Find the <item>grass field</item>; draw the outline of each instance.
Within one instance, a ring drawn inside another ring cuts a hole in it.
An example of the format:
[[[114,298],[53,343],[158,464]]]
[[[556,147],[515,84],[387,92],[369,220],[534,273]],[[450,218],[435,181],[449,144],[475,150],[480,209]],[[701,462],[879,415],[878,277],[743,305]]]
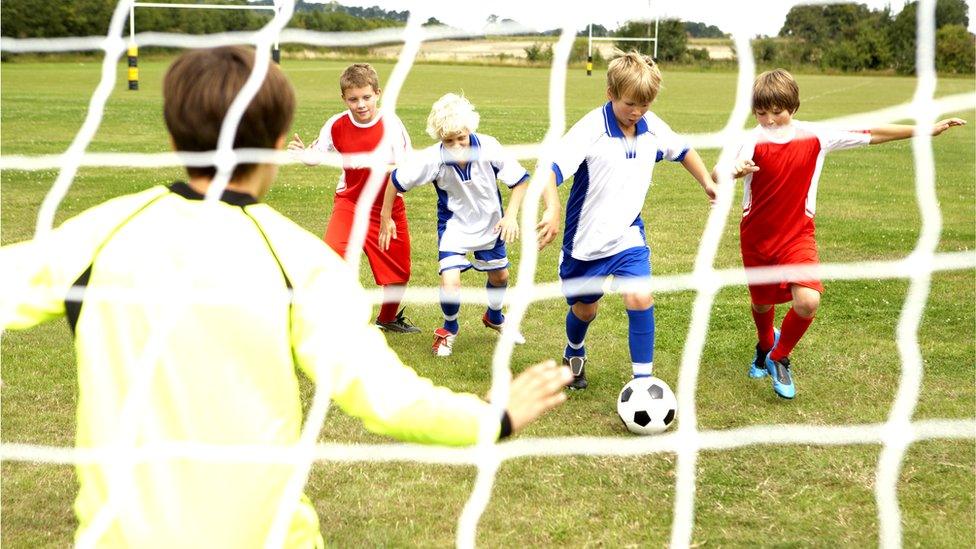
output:
[[[766,381],[749,380],[745,374],[755,341],[745,287],[727,288],[716,296],[696,394],[700,430],[771,424],[829,425],[882,423],[887,417],[901,371],[894,333],[908,281],[869,279],[829,282],[818,319],[793,354],[799,397],[791,403],[777,400]],[[873,490],[880,445],[829,446],[786,445],[703,452],[699,459],[693,543],[712,546],[868,546],[876,543],[878,522]],[[658,454],[634,458],[522,458],[503,464],[477,540],[483,546],[662,546],[668,543],[674,500],[675,456]],[[457,519],[475,480],[473,466],[321,463],[314,467],[306,490],[318,509],[326,541],[335,546],[445,546],[453,544]],[[898,259],[914,249],[920,226],[910,142],[900,142],[830,155],[823,170],[819,195],[818,235],[823,262]],[[73,443],[76,386],[71,339],[64,321],[3,335],[2,441],[67,446]],[[482,131],[508,143],[537,142],[547,129],[547,69],[423,65],[414,67],[401,95],[399,113],[418,148],[429,142],[423,131],[428,108],[443,92],[463,90],[482,113]],[[972,270],[935,273],[919,336],[926,371],[915,418],[973,419],[976,408],[976,278]],[[973,440],[914,443],[906,457],[898,489],[907,546],[971,547],[976,536],[976,455]],[[100,69],[97,63],[2,64],[1,141],[3,155],[59,153],[66,149],[82,121]],[[525,432],[534,437],[589,435],[628,438],[614,411],[615,396],[630,374],[625,313],[620,298],[609,295],[587,337],[591,386]],[[3,547],[68,546],[76,526],[71,506],[77,488],[71,467],[4,462],[0,474]],[[696,183],[677,165],[661,163],[643,209],[656,275],[690,272],[709,208]],[[429,356],[429,333],[441,323],[438,306],[411,305],[406,312],[426,333],[388,338],[405,362],[442,385],[484,395],[495,334],[480,326],[481,307],[463,306],[456,354],[445,360]],[[937,191],[943,215],[939,251],[976,250],[976,111],[956,113],[971,123],[935,140]],[[159,89],[165,62],[143,62],[140,92],[125,92],[124,67],[91,151],[161,152],[167,147]],[[798,75],[803,101],[798,118],[816,120],[892,106],[910,100],[916,82],[910,78]],[[653,109],[678,132],[695,133],[721,129],[733,104],[734,73],[675,73],[665,68],[665,87]],[[338,170],[286,165],[267,201],[317,235],[325,231]],[[336,84],[342,63],[286,61],[284,68],[298,91],[295,131],[310,139],[329,115],[342,109]],[[107,198],[183,178],[180,170],[82,169],[58,214],[59,222]],[[2,172],[2,243],[29,238],[40,202],[57,172]],[[682,292],[657,295],[656,373],[675,387],[694,294]],[[530,342],[514,351],[513,369],[562,354],[565,303],[560,299],[533,304],[522,327]],[[414,245],[412,286],[436,286],[435,193],[424,187],[405,196]],[[567,91],[567,120],[570,124],[604,100],[602,79],[571,71]],[[384,442],[336,410],[322,433],[322,440],[358,443]],[[720,268],[739,266],[735,207],[715,261]],[[555,281],[559,241],[542,252],[536,281]],[[972,78],[941,80],[938,95],[975,91]],[[468,272],[462,279],[467,287],[483,288],[483,276]],[[710,166],[718,151],[700,152]],[[373,281],[364,267],[361,280],[368,289]],[[510,247],[514,267],[520,246]],[[378,65],[384,79],[392,66]]]

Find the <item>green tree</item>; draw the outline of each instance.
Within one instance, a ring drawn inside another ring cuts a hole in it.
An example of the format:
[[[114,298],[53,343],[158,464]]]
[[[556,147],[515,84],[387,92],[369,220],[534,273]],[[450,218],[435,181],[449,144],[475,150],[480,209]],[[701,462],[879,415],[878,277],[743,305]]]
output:
[[[908,2],[896,17],[889,28],[888,37],[893,59],[894,68],[900,72],[908,74],[915,72],[917,18],[918,2]],[[936,0],[936,19],[935,24],[937,30],[949,25],[958,25],[966,28],[969,22],[965,0]],[[937,67],[939,62],[937,57]]]
[[[959,24],[948,24],[939,29],[936,36],[936,67],[938,71],[957,73],[973,73],[976,68],[976,36],[969,33],[965,27]]]

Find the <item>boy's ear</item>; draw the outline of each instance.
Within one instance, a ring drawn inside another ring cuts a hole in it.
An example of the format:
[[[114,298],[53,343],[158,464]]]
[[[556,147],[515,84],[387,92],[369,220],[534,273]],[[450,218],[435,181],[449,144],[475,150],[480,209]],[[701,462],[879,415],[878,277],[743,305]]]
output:
[[[608,86],[606,93],[606,95],[607,99],[612,101],[615,99],[609,87]]]
[[[275,142],[274,147],[277,150],[282,150],[285,145],[288,132],[284,132]]]

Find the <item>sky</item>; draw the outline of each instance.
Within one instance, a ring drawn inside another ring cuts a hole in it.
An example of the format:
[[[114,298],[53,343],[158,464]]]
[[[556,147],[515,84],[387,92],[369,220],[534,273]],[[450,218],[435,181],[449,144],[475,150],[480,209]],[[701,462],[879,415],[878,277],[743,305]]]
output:
[[[489,2],[474,2],[463,0],[337,0],[343,5],[368,7],[378,5],[387,10],[423,9],[430,15],[449,25],[472,31],[481,29],[490,15],[513,19],[536,30],[547,30],[570,24],[582,29],[589,23],[601,24],[608,28],[615,28],[632,19],[647,19],[658,13],[663,18],[667,17],[715,25],[729,33],[739,24],[747,24],[751,34],[777,35],[793,2],[779,0],[513,0],[493,0]],[[902,9],[906,0],[858,0],[872,9],[881,9],[889,4],[894,14]],[[976,18],[973,11],[974,0],[966,0],[969,7],[970,33],[976,29]]]

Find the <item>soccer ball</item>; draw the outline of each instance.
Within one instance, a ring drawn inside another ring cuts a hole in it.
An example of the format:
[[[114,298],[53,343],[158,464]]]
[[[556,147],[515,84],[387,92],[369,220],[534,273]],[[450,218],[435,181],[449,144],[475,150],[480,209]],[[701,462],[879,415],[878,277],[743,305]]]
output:
[[[667,430],[675,418],[677,404],[675,396],[669,386],[662,380],[655,377],[639,377],[633,379],[626,384],[620,393],[617,403],[618,414],[627,429],[636,434],[643,435],[655,434]]]

